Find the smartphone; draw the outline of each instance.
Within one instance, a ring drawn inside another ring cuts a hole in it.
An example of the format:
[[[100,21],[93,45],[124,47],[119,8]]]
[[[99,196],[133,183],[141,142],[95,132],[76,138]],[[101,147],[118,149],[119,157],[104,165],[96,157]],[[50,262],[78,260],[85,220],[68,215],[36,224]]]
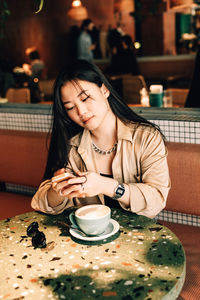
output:
[[[52,182],[57,182],[67,179],[72,178],[75,176],[73,174],[69,173],[65,173],[52,177],[51,182],[54,183]]]

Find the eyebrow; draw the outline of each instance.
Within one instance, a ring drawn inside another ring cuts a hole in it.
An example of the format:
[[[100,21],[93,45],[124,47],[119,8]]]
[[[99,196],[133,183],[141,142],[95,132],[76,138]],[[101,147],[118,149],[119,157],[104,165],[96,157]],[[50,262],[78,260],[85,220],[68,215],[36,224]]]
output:
[[[86,94],[87,90],[82,90],[78,95],[79,98],[82,94],[85,94],[88,95]],[[63,102],[63,104],[67,104],[71,102],[70,101],[67,101]]]

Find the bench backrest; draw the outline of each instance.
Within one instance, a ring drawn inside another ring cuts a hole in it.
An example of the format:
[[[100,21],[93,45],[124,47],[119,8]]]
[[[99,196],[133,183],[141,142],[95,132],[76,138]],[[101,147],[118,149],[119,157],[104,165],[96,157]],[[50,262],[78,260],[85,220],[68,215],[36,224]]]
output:
[[[46,162],[47,155],[46,138],[47,133],[24,131],[0,130],[0,182],[5,182],[36,187],[40,184],[44,173]]]
[[[168,210],[191,214],[200,215],[200,144],[177,143],[173,142],[167,142],[168,154],[168,162],[170,174],[171,182],[171,189],[169,193],[166,208]]]
[[[47,158],[46,133],[34,132],[25,131],[27,132],[8,130],[0,130],[0,182],[6,182],[29,186],[38,187],[42,179],[44,172]],[[169,193],[166,208],[168,210],[192,214],[200,215],[200,145],[194,144],[167,142],[166,144],[168,149],[168,162],[172,187]]]

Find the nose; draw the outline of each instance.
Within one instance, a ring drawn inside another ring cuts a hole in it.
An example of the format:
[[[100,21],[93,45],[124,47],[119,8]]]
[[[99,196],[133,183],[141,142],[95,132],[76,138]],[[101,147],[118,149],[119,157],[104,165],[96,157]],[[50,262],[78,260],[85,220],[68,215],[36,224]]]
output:
[[[84,102],[80,102],[77,106],[77,112],[80,118],[82,118],[87,112],[87,108]]]

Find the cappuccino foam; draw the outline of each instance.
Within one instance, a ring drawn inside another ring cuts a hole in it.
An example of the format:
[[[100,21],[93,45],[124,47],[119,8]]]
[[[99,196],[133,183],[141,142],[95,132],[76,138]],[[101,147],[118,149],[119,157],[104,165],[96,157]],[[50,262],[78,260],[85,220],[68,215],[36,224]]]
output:
[[[82,217],[89,219],[93,219],[95,218],[102,217],[108,213],[108,210],[106,208],[102,207],[103,208],[99,207],[94,207],[96,208],[86,208],[77,213],[77,216]]]

